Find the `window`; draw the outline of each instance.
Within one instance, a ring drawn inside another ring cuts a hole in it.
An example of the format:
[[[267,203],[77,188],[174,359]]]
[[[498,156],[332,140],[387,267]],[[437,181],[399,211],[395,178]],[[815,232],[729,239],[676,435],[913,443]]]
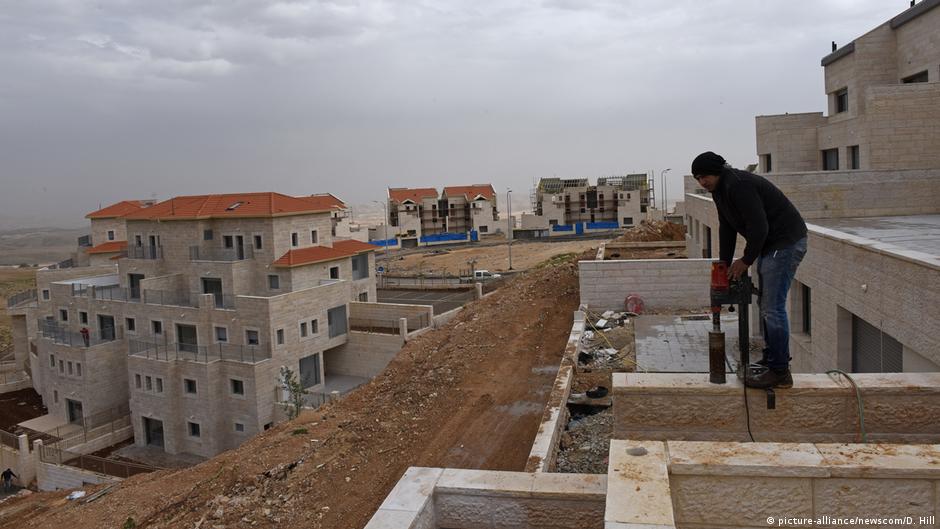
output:
[[[69,375],[73,375],[73,363],[72,361],[68,361],[67,364],[67,370]]]
[[[268,278],[269,288],[273,290],[279,289],[279,276],[275,274],[271,274],[273,275],[268,275]]]
[[[307,322],[301,322],[300,325],[300,338],[304,338],[308,336],[308,331]]]
[[[50,291],[47,289],[43,289],[42,292],[42,296],[43,300],[49,300],[50,298]]]
[[[84,311],[80,311],[79,313],[80,323],[83,324],[87,324],[88,322],[88,313]]]
[[[60,320],[64,322],[68,322],[68,310],[66,309],[60,309],[59,314],[60,312]]]
[[[363,292],[358,295],[358,301],[363,302],[368,302],[368,292]]]
[[[283,345],[284,343],[284,330],[282,329],[277,329],[276,332],[276,339],[277,345]]]
[[[318,244],[318,235],[317,230],[312,230],[311,233],[311,243],[314,244]]]
[[[584,213],[586,212],[586,208],[582,208],[584,207],[580,208],[580,213]]]
[[[259,332],[256,330],[246,330],[246,343],[249,345],[259,345]]]
[[[207,230],[204,230],[204,240],[209,241],[209,240],[213,240],[214,237],[213,230],[209,229],[205,229]]]
[[[368,254],[364,253],[351,258],[353,280],[357,280],[364,279],[369,277],[369,263]]]
[[[108,230],[107,233],[107,238],[110,242],[111,241],[115,240],[115,234],[114,230]]]
[[[767,173],[772,172],[772,157],[770,153],[760,155],[760,159],[763,171],[763,172]]]
[[[229,235],[224,235],[223,238],[223,242],[224,248],[230,249],[234,247],[234,240],[233,236]]]
[[[479,231],[482,233],[488,233],[488,226],[483,225],[485,226],[479,226]]]
[[[60,359],[59,362],[59,371],[60,373],[64,373],[64,361]]]
[[[221,343],[227,342],[227,328],[223,327],[215,327],[215,337],[217,342],[223,342]]]
[[[163,391],[163,379],[158,377],[155,380],[156,393],[162,393]]]
[[[337,266],[333,266],[335,267],[330,267],[329,271],[331,280],[332,279],[338,279],[340,278],[339,271],[339,267]]]
[[[139,374],[135,374],[135,387],[139,390],[142,386],[142,382],[141,375]]]
[[[126,330],[129,332],[135,332],[136,330],[136,323],[135,318],[126,318]]]
[[[319,320],[315,319],[310,321],[310,329],[311,334],[315,335],[318,334],[318,321]]]
[[[346,306],[342,305],[328,310],[328,317],[329,337],[331,338],[342,335],[347,334],[347,321]]]
[[[54,354],[50,354],[50,367],[54,369],[56,366],[56,359]]]
[[[842,89],[834,93],[835,103],[835,109],[836,113],[842,113],[848,111],[848,100],[847,89]]]
[[[242,433],[245,431],[245,427],[243,423],[239,423],[237,422],[235,423],[234,424],[234,431],[238,433]]]
[[[138,247],[142,247],[142,236],[140,235],[135,235],[135,245]]]
[[[197,394],[197,384],[196,380],[192,379],[184,379],[184,392],[187,394]]]
[[[839,164],[838,149],[828,149],[821,152],[822,158],[822,170],[839,170]]]
[[[152,324],[152,333],[155,335],[160,335],[164,332],[163,331],[162,321],[155,320],[151,322]]]
[[[254,235],[254,245],[255,249],[261,249],[263,248],[262,241],[262,236],[260,235]]]
[[[928,72],[929,71],[925,70],[920,72],[902,79],[902,83],[906,84],[915,83],[924,83],[928,82]]]
[[[299,245],[299,242],[298,233],[294,232],[292,233],[291,234],[291,246],[295,247]]]
[[[187,422],[188,435],[193,438],[197,438],[201,437],[201,431],[200,424],[192,422]]]
[[[76,374],[78,377],[82,377],[82,364],[79,362],[77,362],[76,365]]]
[[[234,379],[230,379],[231,393],[235,395],[245,395],[244,388],[244,383],[242,380]]]
[[[59,399],[57,390],[54,390],[54,403],[58,403]]]
[[[848,146],[848,154],[850,169],[860,169],[860,164],[859,145],[853,146]]]
[[[631,226],[634,224],[633,219],[632,217],[624,217],[623,220],[623,225],[626,226]]]
[[[802,304],[802,329],[804,334],[811,335],[811,288],[803,283],[801,290]]]
[[[145,387],[146,391],[151,391],[153,390],[153,386],[152,377],[150,376],[146,376],[145,379]]]

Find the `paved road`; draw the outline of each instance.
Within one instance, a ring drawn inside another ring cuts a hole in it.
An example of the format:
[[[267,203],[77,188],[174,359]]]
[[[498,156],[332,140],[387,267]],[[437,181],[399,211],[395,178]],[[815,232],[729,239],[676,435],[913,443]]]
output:
[[[473,300],[474,294],[473,290],[460,291],[444,290],[389,290],[377,289],[378,302],[423,305],[433,305],[435,314],[440,314],[462,306]]]

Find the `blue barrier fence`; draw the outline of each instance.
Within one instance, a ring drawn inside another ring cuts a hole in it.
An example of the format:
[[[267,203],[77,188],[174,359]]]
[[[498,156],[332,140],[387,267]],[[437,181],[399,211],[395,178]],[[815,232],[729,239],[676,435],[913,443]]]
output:
[[[468,238],[468,233],[448,233],[444,233],[429,235],[424,235],[419,238],[419,242],[424,243],[449,242],[460,241],[466,241]]]
[[[574,226],[572,225],[561,225],[557,224],[552,226],[552,231],[559,232],[575,231],[574,230]]]
[[[614,221],[603,221],[601,222],[591,222],[587,223],[587,229],[598,229],[611,230],[619,228],[619,224]]]
[[[383,240],[375,240],[369,241],[369,245],[370,244],[382,247],[394,246],[398,246],[398,241],[395,237],[391,239]]]

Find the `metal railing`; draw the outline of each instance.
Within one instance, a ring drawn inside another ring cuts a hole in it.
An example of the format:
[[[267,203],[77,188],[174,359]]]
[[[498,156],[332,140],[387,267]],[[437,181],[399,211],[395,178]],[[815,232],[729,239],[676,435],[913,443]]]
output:
[[[191,261],[209,261],[230,262],[250,259],[254,259],[253,247],[247,246],[240,249],[236,248],[216,248],[196,246],[190,246],[189,251]]]
[[[158,467],[110,459],[89,455],[80,454],[61,449],[43,445],[40,454],[40,460],[45,463],[64,465],[125,479],[134,475],[162,470]]]
[[[48,445],[61,449],[70,449],[102,437],[106,435],[113,435],[116,431],[131,426],[131,419],[129,405],[125,404],[120,406],[103,410],[94,414],[82,417],[81,423],[74,423],[56,428],[45,433],[51,437],[43,441]]]
[[[27,302],[38,302],[38,293],[36,289],[28,289],[28,290],[17,293],[7,298],[7,308],[13,308],[20,304]]]
[[[73,259],[69,258],[52,265],[48,266],[47,269],[62,269],[71,268],[74,266]]]
[[[67,326],[61,325],[54,321],[40,319],[37,326],[40,334],[43,338],[50,339],[56,344],[67,345],[71,347],[89,347],[105,343],[116,341],[116,333],[114,327],[107,327],[97,330],[85,327],[88,331],[86,334],[79,331],[73,331]]]
[[[19,451],[19,445],[18,436],[9,432],[0,429],[0,445],[5,446],[14,450]]]
[[[126,257],[130,259],[155,260],[163,259],[163,250],[162,246],[152,246],[149,245],[145,246],[128,246],[126,253]]]
[[[360,318],[349,318],[350,330],[353,331],[377,333],[381,334],[400,335],[399,320],[394,318]]]
[[[77,238],[77,242],[79,247],[89,247],[93,246],[92,240],[92,236],[90,234],[86,234]]]
[[[271,358],[269,351],[258,345],[246,345],[219,343],[208,345],[202,345],[172,342],[161,342],[157,339],[130,339],[128,346],[128,355],[163,361],[187,361],[199,363],[207,363],[220,360],[254,364]]]
[[[117,286],[96,287],[92,289],[89,285],[74,284],[72,293],[73,297],[90,297],[93,290],[95,300],[114,301],[198,308],[203,306],[202,301],[204,293],[198,292],[157,290],[151,289],[130,288]],[[213,294],[213,301],[209,302],[209,307],[231,309],[235,308],[235,296],[226,294]]]

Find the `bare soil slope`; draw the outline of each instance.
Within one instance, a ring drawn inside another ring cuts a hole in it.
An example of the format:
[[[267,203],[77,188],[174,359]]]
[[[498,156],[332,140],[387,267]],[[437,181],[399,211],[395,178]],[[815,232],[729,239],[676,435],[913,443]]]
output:
[[[91,504],[62,501],[63,493],[43,493],[0,505],[0,518],[10,527],[66,527],[74,529],[109,527],[238,527],[359,528],[365,524],[409,465],[523,471],[564,349],[579,296],[575,259],[556,259],[514,279],[491,296],[467,306],[450,325],[410,341],[383,373],[342,401],[279,426],[233,450],[193,468],[133,477]]]

